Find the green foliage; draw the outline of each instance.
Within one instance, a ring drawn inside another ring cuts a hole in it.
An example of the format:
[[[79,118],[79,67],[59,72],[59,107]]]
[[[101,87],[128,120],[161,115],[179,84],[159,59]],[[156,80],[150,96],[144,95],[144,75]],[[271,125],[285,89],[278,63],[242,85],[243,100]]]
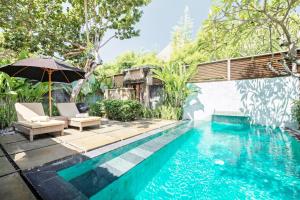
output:
[[[282,40],[287,41],[290,37],[291,43],[295,42],[299,47],[300,38],[297,34],[299,30],[300,18],[296,8],[300,6],[300,1],[271,0],[263,1],[258,1],[252,0],[248,1],[232,0],[219,0],[213,2],[209,16],[203,23],[194,41],[187,43],[178,51],[173,51],[171,62],[181,61],[188,64],[197,64],[201,62],[206,62],[235,57],[241,57],[262,54],[269,52],[286,51],[286,49],[281,46]],[[266,2],[265,9],[263,8]]]
[[[105,110],[104,103],[101,101],[97,101],[96,103],[92,104],[89,105],[89,115],[92,116],[98,116],[100,117],[104,116],[105,112]]]
[[[142,112],[142,106],[138,101],[130,100],[104,100],[103,102],[104,104],[106,115],[109,118],[107,119],[122,121],[131,121],[141,116]]]
[[[293,103],[292,111],[292,115],[294,119],[298,122],[299,125],[300,123],[300,100],[295,100]]]
[[[183,108],[181,107],[173,107],[169,105],[162,105],[164,106],[160,106],[159,109],[160,115],[162,119],[173,120],[181,120],[182,118],[183,112]]]
[[[145,118],[161,118],[161,114],[159,109],[158,108],[154,109],[149,108],[145,107],[144,107],[142,111],[142,117]]]
[[[111,71],[111,75],[118,73],[125,69],[146,65],[151,66],[160,66],[164,65],[164,62],[160,60],[156,57],[156,53],[152,52],[145,53],[127,52],[125,52],[119,56],[112,62],[104,65],[104,69],[110,69]],[[101,70],[100,68],[99,71]]]
[[[1,107],[0,118],[1,122],[0,126],[3,128],[11,125],[12,122],[16,120],[16,115],[14,105],[17,102],[40,102],[43,100],[43,96],[48,92],[48,88],[47,83],[35,83],[37,84],[32,83],[27,80],[23,79],[12,78],[7,75],[3,73],[0,73],[0,103]]]
[[[52,101],[52,116],[60,116],[59,112],[56,105],[56,102]],[[45,112],[45,115],[50,116],[49,109],[49,105],[48,101],[43,103],[43,108]]]
[[[154,77],[162,81],[164,85],[164,104],[176,107],[181,107],[187,97],[191,92],[187,85],[188,80],[194,75],[196,68],[195,66],[190,66],[188,67],[180,63],[174,63],[176,64],[172,64],[166,65],[167,66],[161,68],[153,69]]]
[[[104,42],[103,37],[108,30],[113,34],[113,38],[126,39],[139,35],[139,30],[135,29],[135,24],[138,22],[142,15],[141,7],[148,4],[150,0],[126,0],[108,1],[98,0],[92,1],[74,0],[70,1],[54,0],[53,1],[45,0],[34,1],[30,0],[12,0],[8,3],[6,2],[1,2],[0,17],[0,25],[3,38],[0,42],[0,47],[17,52],[25,50],[31,53],[43,54],[51,56],[57,53],[61,56],[67,57],[83,67],[87,59],[91,59],[91,55],[93,51],[101,48],[104,44],[99,42]],[[86,30],[84,2],[87,2],[87,16],[88,28]]]
[[[14,101],[6,102],[5,102],[1,100],[0,105],[1,106],[0,113],[0,129],[6,128],[6,127],[10,126],[13,121],[15,121],[16,117],[16,113],[14,107]]]
[[[183,114],[182,109],[186,99],[193,91],[187,85],[188,80],[194,75],[196,68],[194,65],[187,67],[179,62],[175,64],[170,64],[164,67],[155,69],[153,70],[154,74],[154,77],[162,81],[164,85],[163,96],[163,105],[160,109],[161,117],[167,119],[181,119]]]
[[[261,2],[253,0],[248,1],[230,0],[223,0],[216,2],[208,19],[204,24],[203,30],[199,36],[199,43],[207,44],[205,50],[211,53],[211,59],[213,60],[227,57],[234,57],[252,55],[275,51],[287,50],[280,47],[281,40],[277,39],[282,37],[286,39],[287,34],[291,36],[296,41],[300,18],[295,9],[300,3],[299,1],[294,1],[290,5],[288,1],[283,0],[269,1],[261,1]],[[283,28],[288,27],[287,33]]]

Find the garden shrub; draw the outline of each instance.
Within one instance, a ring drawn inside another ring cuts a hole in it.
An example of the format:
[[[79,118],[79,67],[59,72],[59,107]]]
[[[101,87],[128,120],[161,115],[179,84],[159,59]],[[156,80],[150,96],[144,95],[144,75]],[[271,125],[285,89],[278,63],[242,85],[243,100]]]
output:
[[[104,100],[103,102],[105,110],[106,116],[109,118],[107,119],[122,121],[131,121],[141,116],[143,107],[138,101],[132,100],[118,100],[112,99],[114,100]]]
[[[300,100],[295,100],[293,103],[292,111],[292,115],[294,119],[298,122],[299,125],[300,123]]]
[[[92,104],[89,105],[89,115],[92,116],[98,116],[100,117],[104,116],[105,112],[104,103],[101,101],[97,101],[96,103]]]

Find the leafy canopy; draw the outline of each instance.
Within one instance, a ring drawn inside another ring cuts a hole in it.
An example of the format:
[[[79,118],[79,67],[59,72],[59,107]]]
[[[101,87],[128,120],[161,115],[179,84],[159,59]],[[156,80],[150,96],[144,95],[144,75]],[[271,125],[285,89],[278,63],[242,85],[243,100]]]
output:
[[[149,3],[149,0],[112,0],[114,1],[99,0],[87,1],[87,27],[85,23],[84,0],[11,0],[9,4],[5,0],[1,0],[0,17],[0,26],[3,32],[4,40],[0,40],[0,47],[18,52],[26,50],[32,53],[44,54],[50,56],[57,55],[62,57],[66,57],[77,63],[84,63],[91,50],[99,50],[102,45],[105,45],[103,39],[105,35],[108,31],[112,33],[111,37],[121,39],[126,39],[139,35],[139,30],[136,30],[134,26],[139,20],[142,14],[141,7]]]

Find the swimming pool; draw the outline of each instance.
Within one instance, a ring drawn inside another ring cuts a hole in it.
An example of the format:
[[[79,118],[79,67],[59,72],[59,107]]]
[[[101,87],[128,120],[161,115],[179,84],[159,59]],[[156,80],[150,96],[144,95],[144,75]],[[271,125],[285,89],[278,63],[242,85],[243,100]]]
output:
[[[88,178],[96,180],[85,184],[86,179],[80,177],[94,169],[84,162],[79,167],[89,169],[83,172],[76,172],[68,173],[68,168],[57,173],[80,190],[90,199],[227,199],[300,199],[300,142],[279,129],[272,129],[260,126],[236,125],[206,122],[195,122],[192,126],[185,130],[183,125],[179,129],[186,132],[173,140],[125,173],[100,190],[95,190],[91,193],[85,192],[100,183],[96,176],[100,174],[94,173]],[[78,188],[78,181],[87,186]]]

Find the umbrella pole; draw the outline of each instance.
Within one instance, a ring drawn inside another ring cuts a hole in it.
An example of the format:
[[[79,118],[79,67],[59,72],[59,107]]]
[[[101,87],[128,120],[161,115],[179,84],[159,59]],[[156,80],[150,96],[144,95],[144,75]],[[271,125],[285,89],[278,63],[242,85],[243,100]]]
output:
[[[52,114],[52,93],[51,88],[52,80],[51,75],[52,77],[52,70],[48,70],[48,83],[49,93],[48,97],[50,98],[48,98],[49,104],[49,115],[51,118]]]

